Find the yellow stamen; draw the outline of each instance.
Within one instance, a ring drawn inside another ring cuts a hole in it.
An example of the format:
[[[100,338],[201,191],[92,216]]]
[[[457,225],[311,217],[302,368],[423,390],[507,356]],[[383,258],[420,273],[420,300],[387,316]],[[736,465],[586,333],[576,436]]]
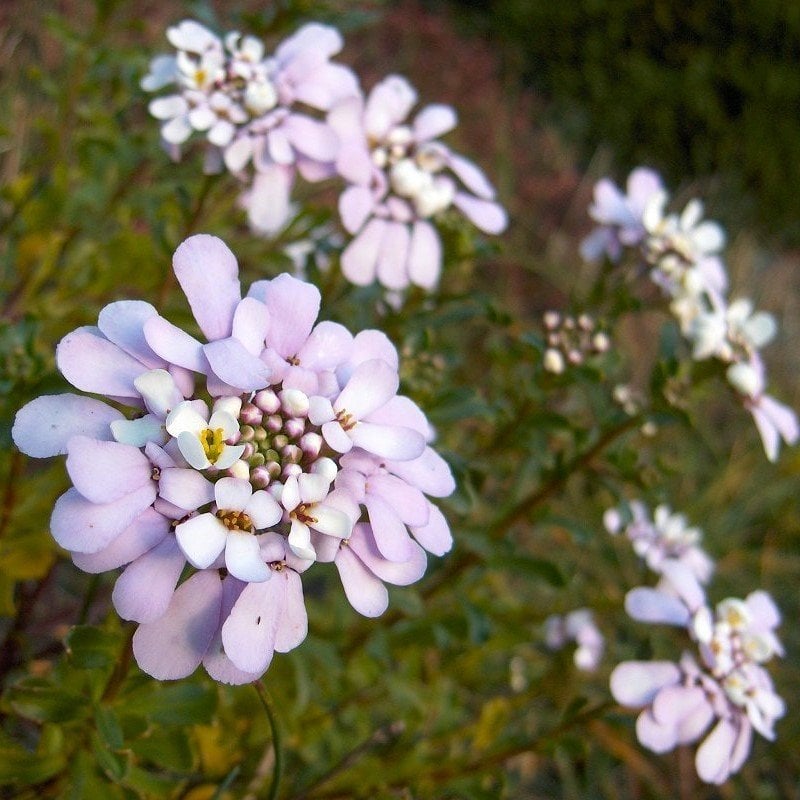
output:
[[[228,530],[233,530],[254,533],[254,526],[249,516],[244,511],[217,510],[216,515]]]
[[[223,438],[224,433],[222,428],[213,429],[207,428],[200,432],[199,437],[207,458],[213,465],[220,458],[224,450],[225,446]]]

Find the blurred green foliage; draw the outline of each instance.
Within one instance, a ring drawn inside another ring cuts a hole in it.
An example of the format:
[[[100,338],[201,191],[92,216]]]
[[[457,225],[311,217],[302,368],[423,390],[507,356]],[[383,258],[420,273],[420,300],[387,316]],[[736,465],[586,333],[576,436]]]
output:
[[[634,743],[631,714],[609,707],[608,672],[617,660],[678,646],[668,633],[652,638],[623,619],[622,596],[647,576],[624,542],[611,541],[600,526],[601,512],[623,495],[669,502],[706,530],[708,550],[721,561],[713,599],[763,586],[775,594],[788,619],[797,619],[800,528],[796,512],[798,454],[789,452],[777,468],[766,464],[748,416],[721,398],[719,376],[710,376],[677,405],[668,398],[690,377],[677,336],[658,336],[665,317],[656,304],[608,269],[592,274],[530,252],[512,254],[524,271],[519,285],[507,280],[496,247],[476,240],[473,231],[457,217],[447,220],[445,280],[435,300],[413,292],[400,312],[383,302],[381,290],[349,287],[336,269],[337,245],[324,239],[334,267],[323,271],[309,258],[308,275],[323,289],[323,315],[354,329],[382,327],[401,350],[403,390],[425,407],[438,432],[438,447],[457,473],[458,491],[442,505],[453,525],[456,549],[415,586],[392,590],[390,610],[381,620],[359,619],[346,602],[333,570],[315,570],[305,582],[311,634],[301,647],[275,660],[265,678],[284,740],[283,798],[618,798],[721,797],[720,792],[686,782],[685,754],[653,758]],[[173,249],[191,231],[207,231],[225,238],[239,258],[244,283],[292,268],[283,246],[335,220],[325,195],[303,194],[300,215],[277,242],[254,238],[244,226],[232,177],[202,177],[197,151],[174,165],[162,151],[138,81],[152,55],[165,49],[164,27],[190,14],[214,25],[213,5],[74,1],[67,13],[37,2],[15,2],[15,22],[0,37],[0,107],[3,111],[0,205],[0,443],[0,796],[16,797],[225,799],[266,795],[274,761],[271,731],[253,688],[217,686],[200,671],[185,681],[163,685],[141,673],[130,658],[131,625],[116,618],[109,599],[115,575],[86,576],[65,559],[48,532],[49,509],[68,483],[60,460],[33,463],[11,449],[9,432],[15,410],[35,395],[68,390],[54,366],[54,346],[68,330],[94,322],[103,304],[122,297],[148,299],[177,324],[194,324],[168,270]],[[617,346],[558,377],[544,371],[538,290],[546,283],[566,287],[564,307],[603,319]],[[773,745],[758,741],[752,758],[724,798],[782,800],[797,792],[800,721],[790,710]],[[265,36],[282,36],[313,13],[352,29],[380,21],[371,3],[285,3],[220,9],[219,28],[248,27]],[[592,677],[576,672],[569,650],[552,655],[543,645],[541,624],[548,615],[586,605],[595,609],[610,646],[602,670]],[[612,388],[641,374],[642,413],[629,416],[613,401]],[[779,691],[791,701],[800,691],[800,671],[791,656],[774,670]],[[800,636],[791,624],[784,632],[790,653],[797,653]],[[655,438],[641,434],[646,418],[658,424]]]
[[[800,177],[800,4],[778,0],[699,0],[690,4],[664,0],[581,0],[559,4],[544,0],[451,0],[452,4],[469,11],[470,25],[481,29],[500,50],[511,73],[548,97],[549,119],[582,150],[586,162],[601,144],[609,144],[620,173],[641,162],[662,170],[673,185],[694,178],[713,179],[713,198],[732,228],[756,222],[778,240],[796,245],[800,242],[800,216],[794,188]]]

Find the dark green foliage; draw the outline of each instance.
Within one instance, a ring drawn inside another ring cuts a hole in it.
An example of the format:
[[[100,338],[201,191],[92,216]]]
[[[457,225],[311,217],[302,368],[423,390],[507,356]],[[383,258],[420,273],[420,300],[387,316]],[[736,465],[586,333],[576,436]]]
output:
[[[509,71],[552,100],[549,117],[579,145],[587,162],[600,144],[610,144],[620,176],[640,162],[663,170],[673,185],[696,178],[711,182],[714,204],[733,228],[754,219],[777,238],[796,243],[800,240],[800,216],[794,187],[800,182],[800,71],[800,8],[796,3],[773,0],[702,0],[688,4],[671,0],[606,2],[595,0],[555,3],[544,0],[452,0],[452,4],[471,12],[470,17],[505,54]]]

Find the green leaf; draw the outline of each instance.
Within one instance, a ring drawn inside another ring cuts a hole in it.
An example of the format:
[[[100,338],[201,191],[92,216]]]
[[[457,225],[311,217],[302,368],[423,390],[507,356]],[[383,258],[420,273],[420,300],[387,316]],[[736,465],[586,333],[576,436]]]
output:
[[[119,652],[119,636],[95,626],[81,625],[74,628],[70,631],[65,640],[67,651],[74,665],[79,668],[86,669],[97,669],[106,668],[114,664],[117,660]]]
[[[21,716],[39,722],[68,722],[86,718],[91,710],[85,696],[70,692],[41,678],[26,678],[10,688],[6,694],[7,703]]]
[[[98,771],[95,759],[87,750],[80,750],[73,759],[69,775],[69,782],[63,797],[69,800],[89,800],[121,798],[123,794],[120,788],[106,781]]]
[[[49,780],[64,770],[67,764],[66,754],[63,752],[64,738],[60,729],[54,726],[46,726],[42,732],[36,752],[30,752],[19,745],[10,737],[3,735],[0,741],[0,785],[18,784],[24,786],[31,786]]]
[[[143,687],[120,698],[120,702],[125,705],[133,704],[138,713],[148,717],[151,721],[164,725],[177,725],[206,724],[212,721],[217,704],[217,694],[214,687],[184,683],[166,686],[161,686],[151,681]]]
[[[160,776],[152,774],[141,768],[134,766],[122,782],[124,786],[134,791],[142,800],[149,800],[160,797],[174,797],[179,795],[184,782],[175,780],[173,776]]]
[[[114,781],[118,782],[122,780],[128,772],[130,765],[130,759],[129,754],[123,754],[115,752],[105,743],[97,733],[93,733],[91,737],[92,749],[97,765]]]
[[[113,710],[105,706],[98,706],[95,711],[95,723],[98,735],[103,743],[108,747],[112,749],[119,749],[123,747],[124,743],[124,735],[117,716]]]
[[[150,735],[140,739],[132,744],[132,750],[139,758],[165,768],[179,772],[190,772],[195,764],[187,730],[182,728],[177,728],[169,730],[155,731]]]
[[[558,566],[551,560],[524,555],[501,555],[490,560],[489,564],[496,569],[511,571],[527,577],[542,580],[554,587],[562,587],[566,585],[566,581]]]

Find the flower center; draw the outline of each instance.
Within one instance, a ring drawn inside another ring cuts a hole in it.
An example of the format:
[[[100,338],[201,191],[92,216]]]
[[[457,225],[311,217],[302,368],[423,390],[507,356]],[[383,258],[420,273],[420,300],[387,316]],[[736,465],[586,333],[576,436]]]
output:
[[[265,488],[273,481],[283,481],[291,475],[312,472],[314,465],[319,459],[324,443],[318,427],[310,423],[307,416],[307,398],[303,393],[292,390],[285,392],[267,389],[259,392],[243,403],[239,416],[240,430],[240,442],[246,446],[241,458],[249,466],[249,479],[255,488]]]
[[[294,510],[290,512],[290,518],[294,518],[298,521],[307,525],[314,525],[319,520],[310,513],[309,513],[311,506],[303,503],[300,503]]]
[[[356,426],[356,421],[350,413],[346,412],[346,410],[342,410],[337,413],[335,418],[346,432]]]
[[[218,510],[216,515],[228,530],[233,530],[253,533],[255,529],[251,519],[244,511]]]
[[[209,461],[213,464],[221,457],[225,447],[225,443],[223,438],[224,432],[222,428],[211,429],[207,428],[200,432],[199,437],[205,454]]]

